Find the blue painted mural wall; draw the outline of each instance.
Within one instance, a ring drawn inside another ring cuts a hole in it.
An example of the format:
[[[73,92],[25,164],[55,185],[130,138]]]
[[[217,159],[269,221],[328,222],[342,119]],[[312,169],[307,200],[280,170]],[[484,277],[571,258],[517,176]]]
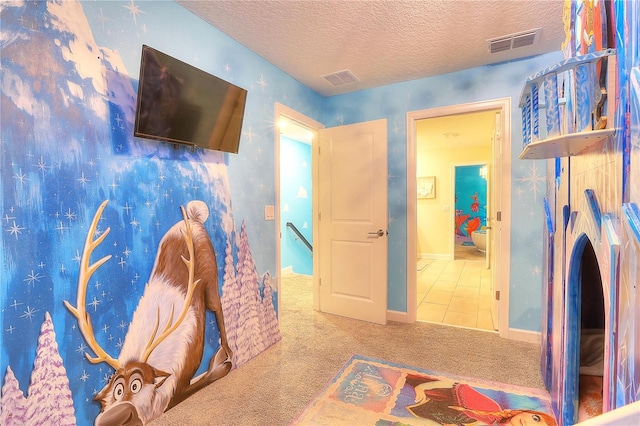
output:
[[[518,156],[522,150],[521,113],[517,106],[523,83],[529,75],[562,59],[562,53],[556,52],[524,60],[471,69],[328,98],[323,104],[321,121],[328,127],[384,118],[388,119],[389,233],[388,239],[389,249],[388,305],[390,310],[405,312],[407,303],[406,214],[406,149],[407,143],[406,112],[507,97],[512,98],[511,125],[512,150],[511,155],[512,178],[511,187],[511,250],[510,263],[511,273],[509,293],[509,328],[539,331],[541,319],[542,251],[541,235],[543,223],[542,207],[546,168],[544,161],[519,161]]]
[[[116,356],[151,269],[158,243],[169,227],[181,219],[179,207],[196,198],[208,204],[211,216],[205,225],[216,251],[220,284],[224,302],[224,283],[234,281],[240,252],[252,271],[242,276],[257,285],[258,297],[277,300],[272,288],[275,277],[275,222],[263,220],[263,205],[274,204],[274,102],[279,102],[330,127],[381,118],[389,120],[389,310],[406,311],[406,112],[510,96],[514,106],[526,76],[562,58],[560,53],[417,80],[324,99],[173,2],[67,2],[3,3],[2,28],[7,37],[2,42],[2,122],[0,190],[2,194],[0,243],[2,251],[0,306],[0,373],[4,375],[10,367],[23,394],[27,392],[45,312],[50,312],[60,355],[63,360],[78,424],[91,424],[100,407],[90,402],[96,391],[103,387],[110,371],[102,365],[90,365],[82,354],[88,350],[63,300],[75,301],[79,259],[90,220],[102,199],[111,200],[99,229],[112,228],[102,252],[114,257],[98,271],[88,299],[98,341]],[[131,137],[141,45],[146,44],[249,90],[249,95],[239,156],[183,149]],[[535,331],[540,329],[542,199],[545,163],[516,161],[522,142],[519,110],[512,108],[512,241],[509,327]],[[208,328],[205,362],[216,349],[218,336],[213,326]],[[262,346],[239,351],[242,355],[259,353]],[[254,294],[241,297],[254,300]]]
[[[294,273],[309,275],[313,275],[313,253],[286,223],[291,222],[307,241],[313,246],[312,217],[312,204],[311,145],[285,137],[280,137],[280,144],[281,155],[280,164],[280,174],[281,230],[282,234],[281,241],[281,269],[291,267]]]
[[[159,242],[172,226],[183,219],[179,208],[194,200],[202,200],[210,212],[203,225],[216,253],[219,291],[235,368],[244,363],[278,340],[274,221],[264,221],[262,205],[274,204],[274,102],[281,102],[309,116],[317,118],[322,98],[318,95],[173,2],[70,2],[2,2],[1,170],[0,179],[2,230],[0,234],[0,370],[3,380],[1,425],[11,417],[19,424],[92,424],[101,407],[92,397],[107,384],[113,370],[106,362],[89,363],[84,354],[95,355],[96,348],[82,336],[78,320],[63,303],[87,308],[97,345],[115,359],[126,347],[130,323],[152,271]],[[249,90],[239,155],[181,147],[132,137],[141,45],[146,44]],[[94,236],[105,235],[91,262],[109,254],[112,258],[98,269],[87,284],[86,299],[77,300],[81,256],[92,217],[103,200],[109,200]],[[196,375],[206,371],[221,338],[213,312],[208,312],[204,320],[204,350]],[[55,383],[56,394],[52,397],[48,386]],[[179,262],[180,253],[169,254]],[[158,312],[164,321],[168,312]]]
[[[117,51],[129,75],[134,79],[138,79],[141,44],[147,44],[155,48],[248,90],[248,100],[243,129],[240,154],[225,156],[228,167],[235,214],[246,221],[250,240],[258,242],[263,248],[254,250],[254,255],[260,270],[275,271],[274,243],[275,222],[264,220],[264,205],[274,204],[275,192],[273,177],[275,173],[274,132],[274,103],[278,102],[312,118],[319,118],[323,98],[282,71],[172,1],[151,1],[135,2],[135,10],[130,10],[130,1],[88,2],[81,3],[97,43]]]

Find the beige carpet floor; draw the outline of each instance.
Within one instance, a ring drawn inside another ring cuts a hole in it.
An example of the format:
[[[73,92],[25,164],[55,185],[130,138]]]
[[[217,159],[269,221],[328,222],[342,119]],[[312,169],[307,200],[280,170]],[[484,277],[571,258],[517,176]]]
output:
[[[252,360],[168,411],[151,423],[155,425],[288,425],[324,388],[354,353],[374,357],[430,370],[542,389],[543,385],[539,370],[540,348],[535,344],[506,340],[493,333],[428,323],[407,324],[392,322],[382,326],[317,312],[312,309],[312,289],[309,277],[293,275],[282,281],[280,322],[283,339]]]

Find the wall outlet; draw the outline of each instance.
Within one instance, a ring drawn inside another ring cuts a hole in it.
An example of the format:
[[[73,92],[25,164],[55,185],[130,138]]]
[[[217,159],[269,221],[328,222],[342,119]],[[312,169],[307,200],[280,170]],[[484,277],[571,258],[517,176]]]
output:
[[[264,211],[265,219],[265,220],[269,221],[270,220],[274,220],[275,216],[275,214],[274,205],[265,205]]]

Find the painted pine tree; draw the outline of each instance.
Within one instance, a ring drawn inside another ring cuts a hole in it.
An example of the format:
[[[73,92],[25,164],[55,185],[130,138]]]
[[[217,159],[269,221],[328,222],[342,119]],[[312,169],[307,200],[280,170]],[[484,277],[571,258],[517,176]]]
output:
[[[19,384],[10,366],[8,366],[6,372],[0,400],[0,425],[11,426],[21,426],[26,424],[27,401],[24,395],[20,389]]]
[[[264,295],[261,307],[263,322],[263,334],[265,341],[267,347],[281,340],[282,337],[280,331],[278,320],[273,302],[273,296],[271,284],[273,280],[268,272],[263,275]]]
[[[238,335],[238,329],[240,306],[240,289],[235,267],[230,240],[227,237],[225,252],[225,259],[223,283],[221,303],[223,311],[226,332],[229,346],[233,353],[232,362],[234,368],[236,368],[238,347],[237,341]]]
[[[238,251],[238,260],[237,271],[240,290],[240,296],[241,304],[239,312],[237,343],[238,341],[237,358],[237,366],[240,366],[260,353],[265,347],[261,333],[261,327],[259,315],[261,300],[258,285],[258,277],[254,262],[251,254],[246,229],[246,223],[243,221],[241,228]]]
[[[36,425],[50,424],[55,425],[75,425],[76,423],[71,390],[70,390],[68,377],[59,352],[54,329],[50,314],[47,311],[40,333],[36,350],[36,355],[29,385],[26,416],[27,424]]]

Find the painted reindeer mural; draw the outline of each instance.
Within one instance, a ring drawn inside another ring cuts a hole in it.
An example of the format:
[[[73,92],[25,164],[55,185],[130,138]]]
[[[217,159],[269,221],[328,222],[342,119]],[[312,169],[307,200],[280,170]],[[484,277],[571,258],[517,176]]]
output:
[[[101,411],[95,421],[95,425],[144,425],[203,387],[224,376],[230,371],[232,354],[227,341],[218,287],[217,263],[211,241],[203,225],[209,214],[206,203],[196,200],[188,203],[186,210],[181,206],[183,221],[177,223],[164,235],[160,243],[151,275],[135,311],[118,358],[111,358],[96,341],[90,317],[86,310],[86,295],[87,285],[93,273],[112,257],[108,255],[90,265],[90,258],[95,248],[100,245],[109,232],[110,228],[94,239],[98,222],[108,202],[104,201],[97,210],[87,234],[80,267],[76,308],[66,301],[65,305],[78,321],[80,330],[95,357],[85,354],[91,363],[105,362],[115,369],[110,381],[94,398],[101,403]],[[206,308],[214,312],[220,337],[220,347],[209,363],[208,371],[193,379],[202,359],[205,339]]]

